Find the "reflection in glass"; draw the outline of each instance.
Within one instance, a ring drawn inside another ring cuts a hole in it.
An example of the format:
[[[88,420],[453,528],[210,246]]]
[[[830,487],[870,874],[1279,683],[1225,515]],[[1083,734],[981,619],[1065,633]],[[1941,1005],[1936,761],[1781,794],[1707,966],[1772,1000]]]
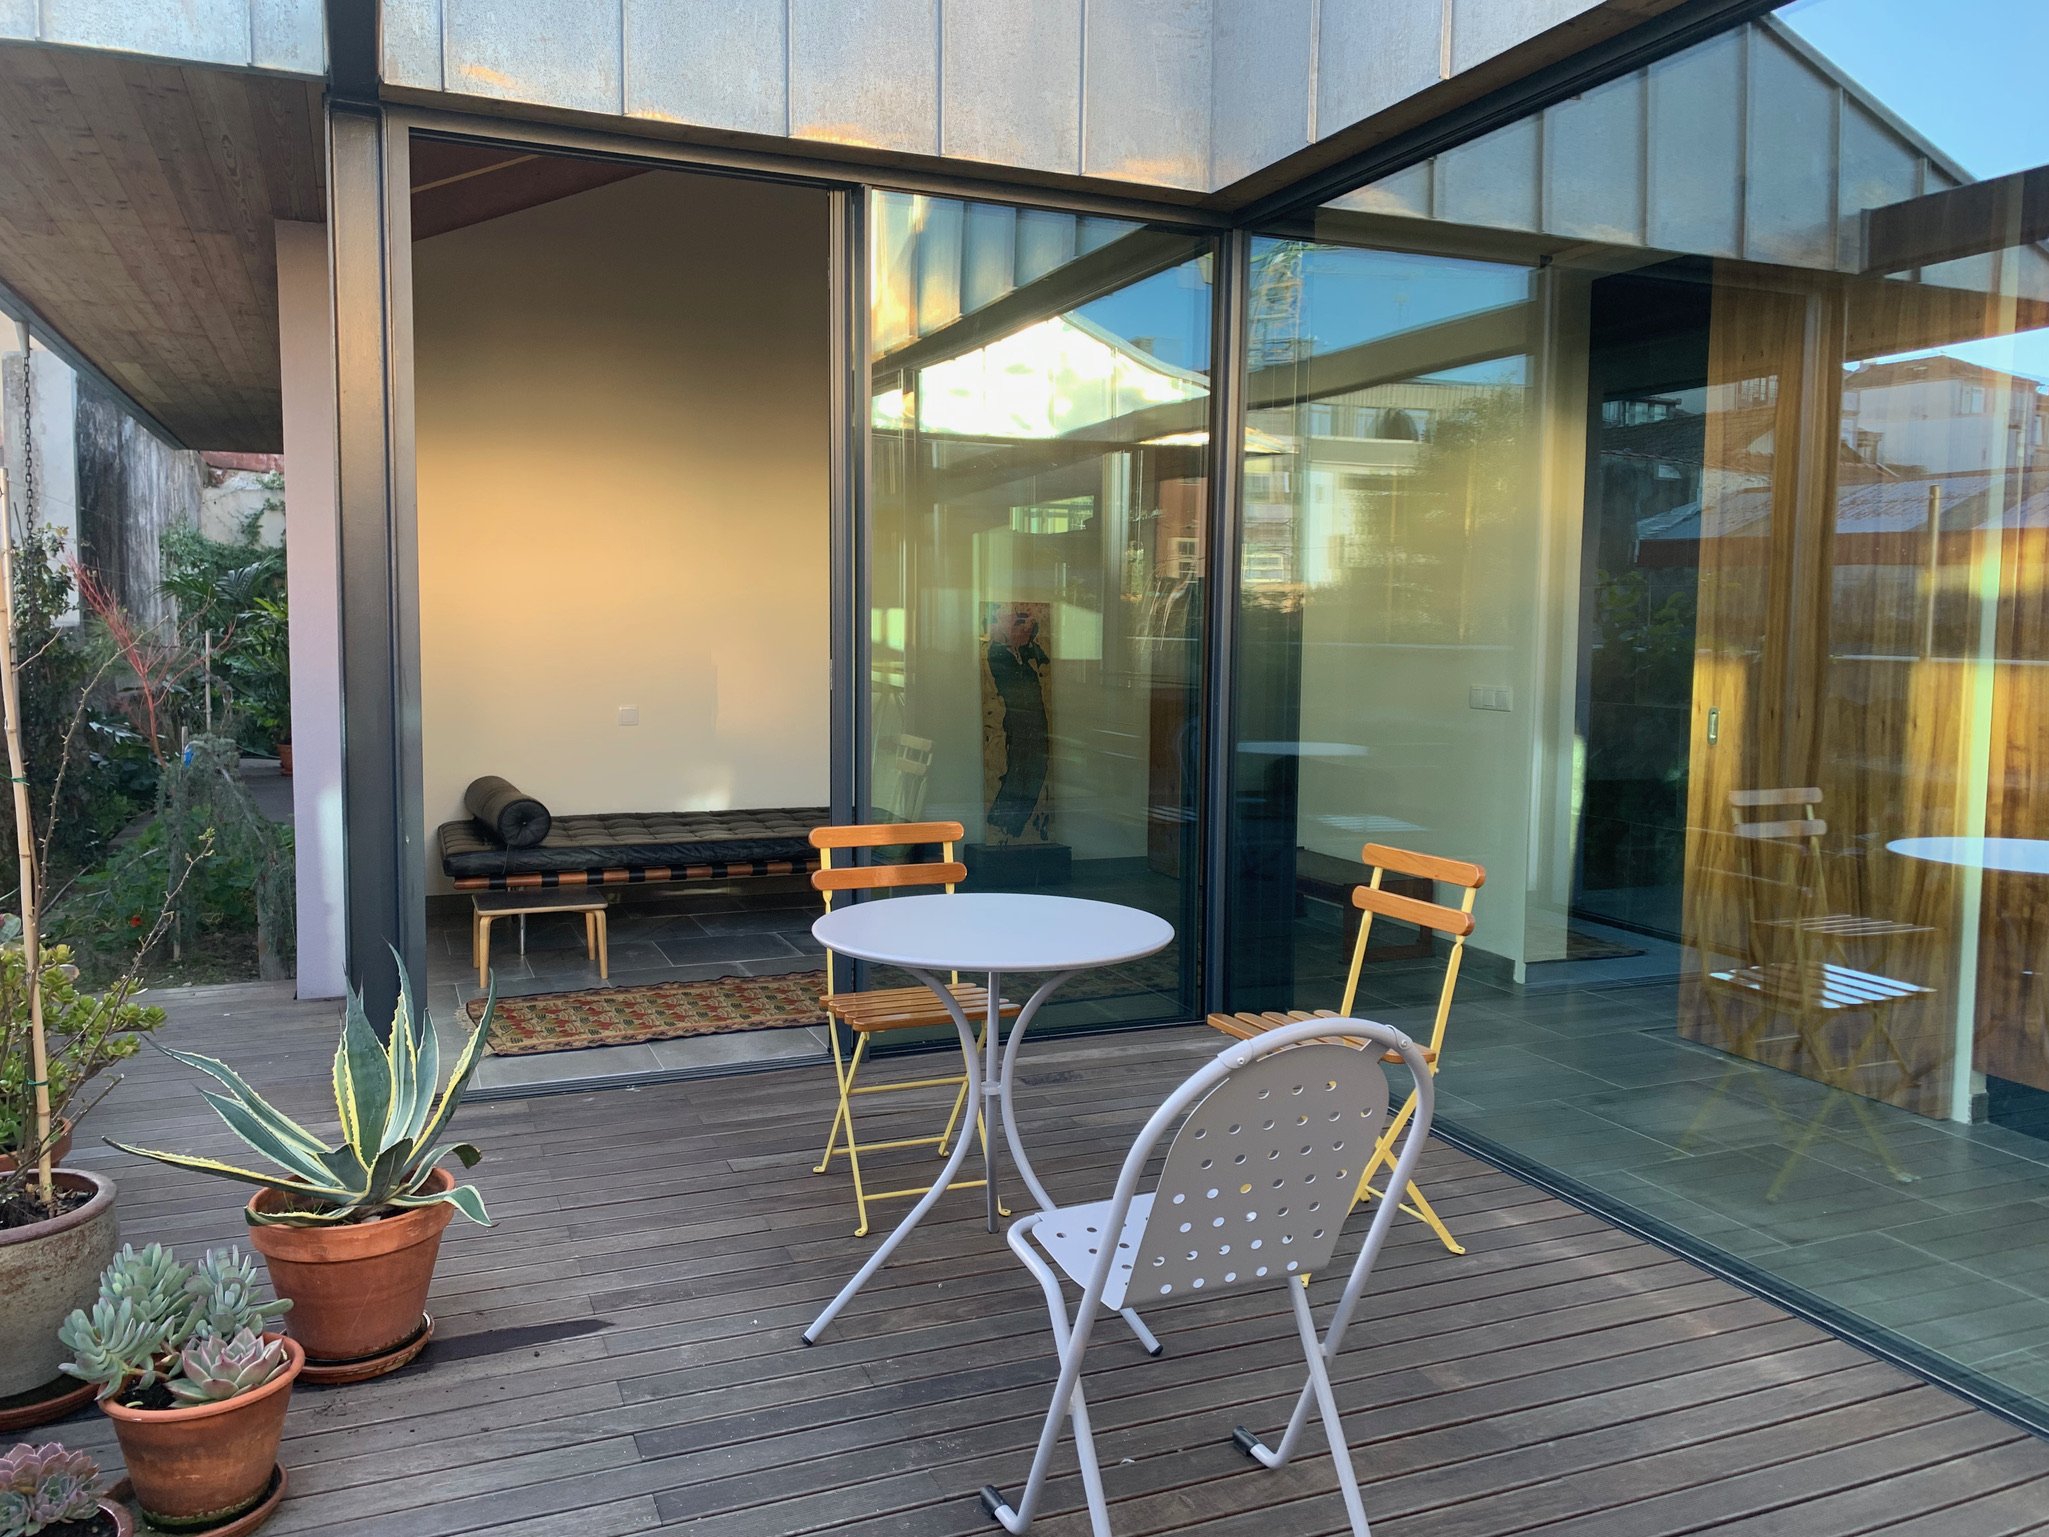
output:
[[[2049,158],[2026,69],[2049,41],[2049,11],[2013,0],[1918,8],[1880,0],[1807,0],[1337,199],[1316,221],[1317,241],[1263,240],[1255,263],[1248,399],[1266,450],[1247,467],[1234,824],[1240,860],[1227,977],[1233,1007],[1329,1006],[1342,985],[1342,891],[1368,838],[1486,863],[1490,876],[1439,1082],[1447,1116],[1467,1131],[1745,1265],[2020,1412],[2049,1421],[2049,873],[2049,551],[2049,258],[2024,174]],[[1402,1023],[1431,961],[1369,961],[1361,1008]]]
[[[1170,920],[1180,938],[1163,956],[1071,984],[1048,1016],[1066,1024],[1188,1017],[1195,1005],[1197,731],[1208,439],[1210,293],[1208,242],[1125,223],[903,194],[874,194],[871,209],[872,650],[873,797],[882,816],[960,819],[967,828],[970,889],[1045,890],[1139,905]]]

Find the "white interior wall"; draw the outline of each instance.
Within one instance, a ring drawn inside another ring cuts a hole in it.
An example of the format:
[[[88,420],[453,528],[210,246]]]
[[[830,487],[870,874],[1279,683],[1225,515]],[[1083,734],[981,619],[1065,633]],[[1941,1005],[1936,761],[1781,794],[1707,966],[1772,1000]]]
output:
[[[286,552],[290,634],[297,922],[297,993],[302,998],[338,998],[345,991],[344,839],[339,607],[339,527],[336,484],[336,415],[332,317],[325,225],[279,221],[276,231],[284,454],[291,526]]]
[[[656,172],[420,242],[414,252],[415,374],[424,792],[427,829],[462,814],[462,789],[479,774],[503,774],[559,813],[818,805],[828,800],[828,488],[830,395],[826,196],[819,192],[718,177]],[[430,889],[444,889],[437,862],[430,862]]]

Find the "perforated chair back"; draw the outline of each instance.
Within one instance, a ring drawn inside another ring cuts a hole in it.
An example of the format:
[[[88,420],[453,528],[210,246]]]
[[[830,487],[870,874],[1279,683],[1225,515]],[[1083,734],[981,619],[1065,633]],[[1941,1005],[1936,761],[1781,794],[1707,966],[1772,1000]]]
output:
[[[1342,1044],[1320,1043],[1267,1054],[1232,1072],[1193,1108],[1170,1147],[1135,1254],[1126,1294],[1131,1302],[1236,1287],[1288,1274],[1313,1274],[1329,1266],[1359,1178],[1375,1148],[1387,1113],[1388,1085],[1377,1056]]]

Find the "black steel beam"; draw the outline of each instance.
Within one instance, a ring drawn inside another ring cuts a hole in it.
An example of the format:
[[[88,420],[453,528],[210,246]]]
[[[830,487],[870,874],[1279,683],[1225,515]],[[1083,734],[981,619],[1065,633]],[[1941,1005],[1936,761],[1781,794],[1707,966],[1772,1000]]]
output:
[[[1863,212],[1864,273],[1892,273],[2049,240],[2049,165],[1984,181],[1969,183]]]

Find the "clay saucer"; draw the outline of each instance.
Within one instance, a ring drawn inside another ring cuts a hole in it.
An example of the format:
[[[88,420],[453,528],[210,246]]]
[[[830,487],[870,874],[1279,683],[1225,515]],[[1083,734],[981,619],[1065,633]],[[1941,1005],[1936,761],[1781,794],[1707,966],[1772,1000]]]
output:
[[[94,1385],[68,1376],[61,1376],[40,1388],[0,1400],[0,1435],[61,1419],[91,1403],[95,1390]]]
[[[240,1515],[218,1525],[161,1528],[151,1523],[146,1514],[141,1516],[136,1525],[137,1535],[165,1533],[180,1537],[241,1537],[260,1528],[276,1511],[286,1494],[289,1478],[280,1463],[274,1467],[268,1492],[258,1504]],[[107,1491],[105,1498],[124,1503],[133,1503],[131,1482],[124,1476]]]
[[[391,1349],[371,1356],[337,1362],[315,1362],[309,1359],[299,1374],[298,1383],[325,1386],[358,1383],[397,1371],[419,1356],[433,1337],[435,1325],[430,1314],[423,1314],[419,1328],[407,1339]]]

